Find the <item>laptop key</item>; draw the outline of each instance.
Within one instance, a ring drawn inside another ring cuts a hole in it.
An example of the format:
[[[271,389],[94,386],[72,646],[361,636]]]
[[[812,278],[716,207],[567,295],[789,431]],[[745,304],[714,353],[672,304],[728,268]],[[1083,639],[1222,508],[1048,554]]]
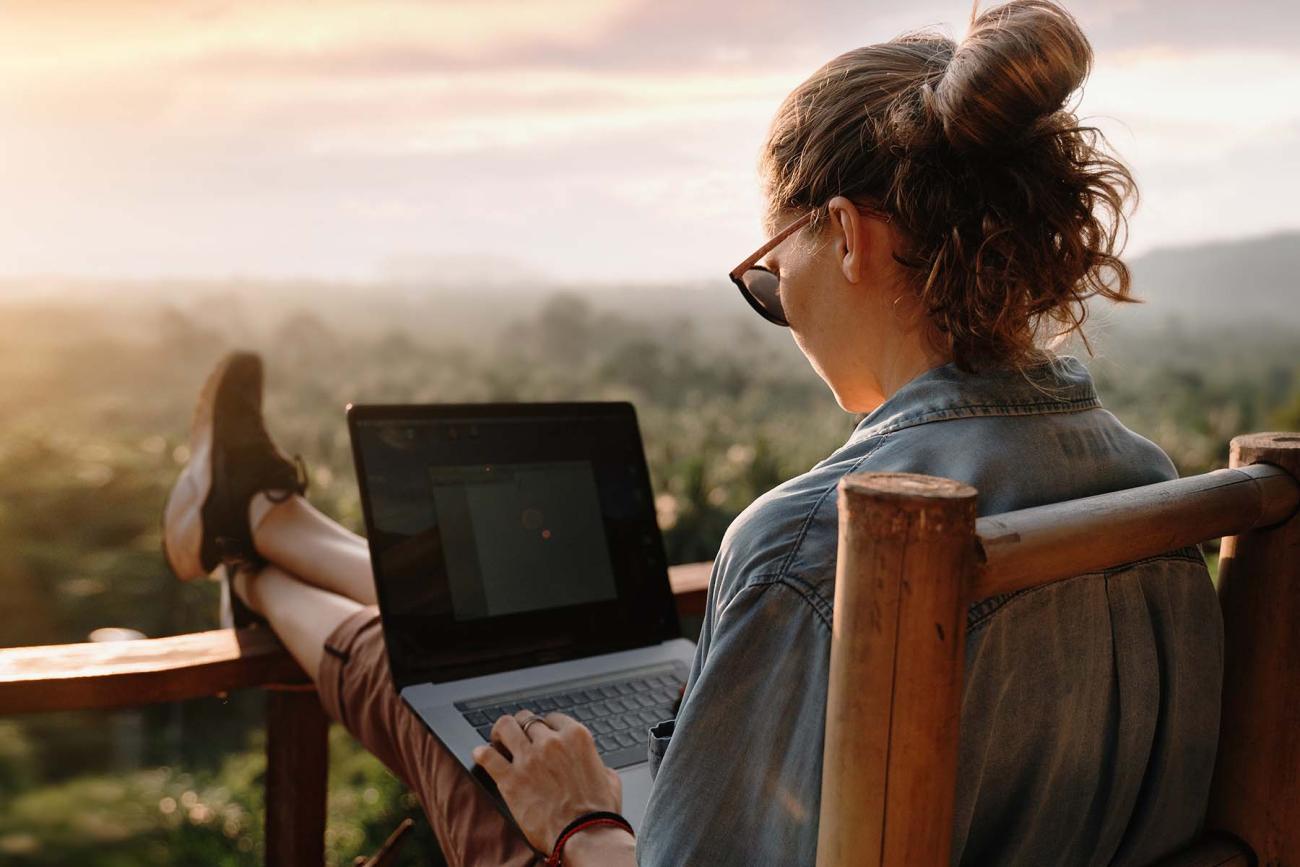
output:
[[[613,726],[605,719],[595,719],[591,724],[591,729],[598,734],[609,734],[613,732]]]
[[[464,714],[466,721],[472,726],[476,728],[487,724],[493,721],[486,714],[480,711],[471,711]]]
[[[557,709],[557,702],[551,698],[544,697],[537,700],[537,707],[542,712],[550,712]]]
[[[610,752],[619,749],[621,745],[610,735],[601,735],[596,738],[596,743],[598,750],[602,753]]]
[[[562,694],[554,697],[554,701],[557,707],[562,709],[572,707],[575,703],[574,697],[569,694]]]
[[[477,728],[477,731],[484,740],[490,742],[491,738],[492,725],[486,725]]]
[[[618,731],[613,736],[618,743],[623,747],[630,747],[636,745],[637,741],[636,738],[626,731]]]

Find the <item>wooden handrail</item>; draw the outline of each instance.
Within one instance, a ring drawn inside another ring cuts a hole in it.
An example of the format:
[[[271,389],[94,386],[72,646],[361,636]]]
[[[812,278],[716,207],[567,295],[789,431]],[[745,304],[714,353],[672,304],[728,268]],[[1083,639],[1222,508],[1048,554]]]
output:
[[[968,597],[974,601],[1134,561],[1212,539],[1230,536],[1278,523],[1294,513],[1300,503],[1300,486],[1286,470],[1267,464],[1256,464],[1080,499],[979,518],[976,525],[980,560]]]
[[[266,686],[308,686],[308,679],[270,631],[253,627],[240,630],[217,630],[152,639],[9,648],[0,648],[0,716],[36,712],[118,708],[207,697],[237,689]],[[711,562],[670,566],[669,577],[680,614],[700,614],[703,610]]]
[[[257,627],[239,630],[219,630],[150,639],[0,649],[0,715],[50,711],[118,708],[206,697],[238,689],[278,684],[307,684],[306,676],[271,633]]]
[[[706,596],[713,565],[712,561],[674,565],[668,568],[670,583],[675,600],[678,613],[682,615],[698,615],[704,612]]]

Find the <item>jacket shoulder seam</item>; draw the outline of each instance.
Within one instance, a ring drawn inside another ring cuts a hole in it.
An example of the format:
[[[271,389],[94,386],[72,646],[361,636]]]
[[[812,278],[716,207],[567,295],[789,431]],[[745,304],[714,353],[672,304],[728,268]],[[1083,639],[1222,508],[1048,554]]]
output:
[[[846,476],[856,471],[872,454],[879,449],[888,438],[888,434],[879,435],[879,440],[875,443],[845,471],[841,473],[820,493],[812,506],[804,517],[799,530],[789,549],[777,568],[774,574],[783,575],[787,574],[791,564],[801,548],[814,518],[831,492],[836,490],[840,481]]]

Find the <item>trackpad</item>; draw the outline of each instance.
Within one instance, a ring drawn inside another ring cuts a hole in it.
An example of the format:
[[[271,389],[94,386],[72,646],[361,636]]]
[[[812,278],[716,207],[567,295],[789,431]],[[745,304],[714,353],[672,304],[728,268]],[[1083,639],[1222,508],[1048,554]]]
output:
[[[623,783],[622,801],[622,815],[629,820],[635,830],[639,833],[651,792],[652,780],[648,762],[618,771]]]

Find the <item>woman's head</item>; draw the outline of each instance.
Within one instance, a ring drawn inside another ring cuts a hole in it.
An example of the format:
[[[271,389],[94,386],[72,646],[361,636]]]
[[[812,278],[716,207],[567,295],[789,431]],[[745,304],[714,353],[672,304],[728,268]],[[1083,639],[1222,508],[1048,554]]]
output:
[[[1090,72],[1092,49],[1072,16],[1049,0],[1014,0],[981,13],[960,45],[937,33],[914,33],[841,55],[816,72],[788,96],[773,121],[761,162],[770,228],[812,211],[809,227],[778,247],[768,261],[780,270],[782,298],[797,340],[846,406],[872,404],[873,383],[849,381],[890,366],[890,342],[910,345],[931,363],[950,359],[964,369],[1021,365],[1039,359],[1044,340],[1079,329],[1092,295],[1128,301],[1128,271],[1117,256],[1123,235],[1124,208],[1135,187],[1125,167],[1106,152],[1099,132],[1081,125],[1067,102]]]

